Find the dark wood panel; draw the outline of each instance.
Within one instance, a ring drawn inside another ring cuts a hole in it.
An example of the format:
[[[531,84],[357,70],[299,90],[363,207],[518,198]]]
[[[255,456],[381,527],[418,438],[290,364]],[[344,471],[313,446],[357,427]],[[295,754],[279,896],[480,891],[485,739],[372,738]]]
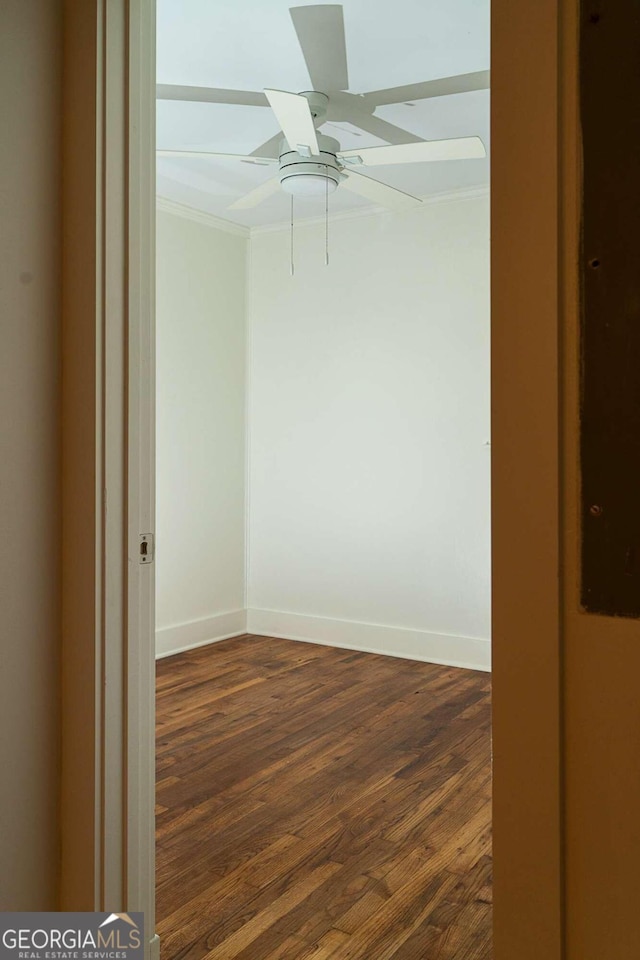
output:
[[[487,674],[271,638],[244,636],[159,661],[157,673],[158,787],[157,791],[158,921],[163,960],[387,960],[488,960],[491,956],[490,757],[490,680]]]
[[[582,476],[582,604],[590,612],[633,617],[640,617],[640,268],[637,239],[640,226],[640,7],[636,0],[581,0],[581,115],[584,155],[582,292],[581,472]]]

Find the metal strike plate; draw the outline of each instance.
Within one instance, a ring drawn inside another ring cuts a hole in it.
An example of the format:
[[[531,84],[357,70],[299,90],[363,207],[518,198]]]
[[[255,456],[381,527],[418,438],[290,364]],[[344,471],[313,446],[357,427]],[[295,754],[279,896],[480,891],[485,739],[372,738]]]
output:
[[[154,559],[154,535],[151,533],[148,533],[140,535],[139,548],[139,563],[151,563]]]

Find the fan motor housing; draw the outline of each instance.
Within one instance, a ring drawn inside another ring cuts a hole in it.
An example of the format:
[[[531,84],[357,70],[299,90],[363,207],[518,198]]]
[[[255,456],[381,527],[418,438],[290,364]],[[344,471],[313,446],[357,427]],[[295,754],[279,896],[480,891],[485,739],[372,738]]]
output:
[[[339,142],[333,138],[317,133],[317,138],[320,149],[319,154],[303,157],[296,151],[291,149],[287,141],[283,139],[280,150],[279,178],[283,190],[295,196],[317,197],[335,191],[340,181],[344,178],[336,154],[340,147]]]

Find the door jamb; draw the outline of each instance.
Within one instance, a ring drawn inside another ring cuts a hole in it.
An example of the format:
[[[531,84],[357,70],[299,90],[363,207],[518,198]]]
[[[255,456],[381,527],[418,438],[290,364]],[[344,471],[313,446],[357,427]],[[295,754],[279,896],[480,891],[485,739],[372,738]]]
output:
[[[63,432],[63,594],[61,840],[60,909],[69,910],[143,911],[145,915],[147,956],[159,954],[155,933],[154,800],[155,641],[153,564],[140,564],[140,534],[154,532],[155,71],[155,1],[147,0],[64,0],[63,155]]]
[[[561,12],[576,6],[576,0],[544,0],[515,4],[507,0],[492,0],[492,497],[493,583],[494,947],[496,960],[561,959],[564,955],[564,865],[563,861],[562,654],[561,369],[562,215],[564,190],[561,154],[564,117],[561,98],[568,81],[577,71],[577,60],[566,44]]]

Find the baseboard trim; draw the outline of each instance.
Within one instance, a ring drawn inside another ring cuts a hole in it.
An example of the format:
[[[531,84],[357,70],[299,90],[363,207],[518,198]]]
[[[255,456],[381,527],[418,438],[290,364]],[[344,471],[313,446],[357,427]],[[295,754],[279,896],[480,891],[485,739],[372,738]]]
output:
[[[241,635],[247,632],[246,623],[247,619],[246,610],[235,610],[210,617],[165,628],[156,631],[156,660],[188,650],[233,637]]]
[[[148,946],[148,950],[149,960],[159,960],[160,956],[160,939],[158,934],[155,934],[149,941]]]
[[[334,619],[261,609],[248,609],[246,629],[249,634],[277,637],[402,658],[490,672],[491,668],[491,645],[489,640],[439,634],[414,629]]]

